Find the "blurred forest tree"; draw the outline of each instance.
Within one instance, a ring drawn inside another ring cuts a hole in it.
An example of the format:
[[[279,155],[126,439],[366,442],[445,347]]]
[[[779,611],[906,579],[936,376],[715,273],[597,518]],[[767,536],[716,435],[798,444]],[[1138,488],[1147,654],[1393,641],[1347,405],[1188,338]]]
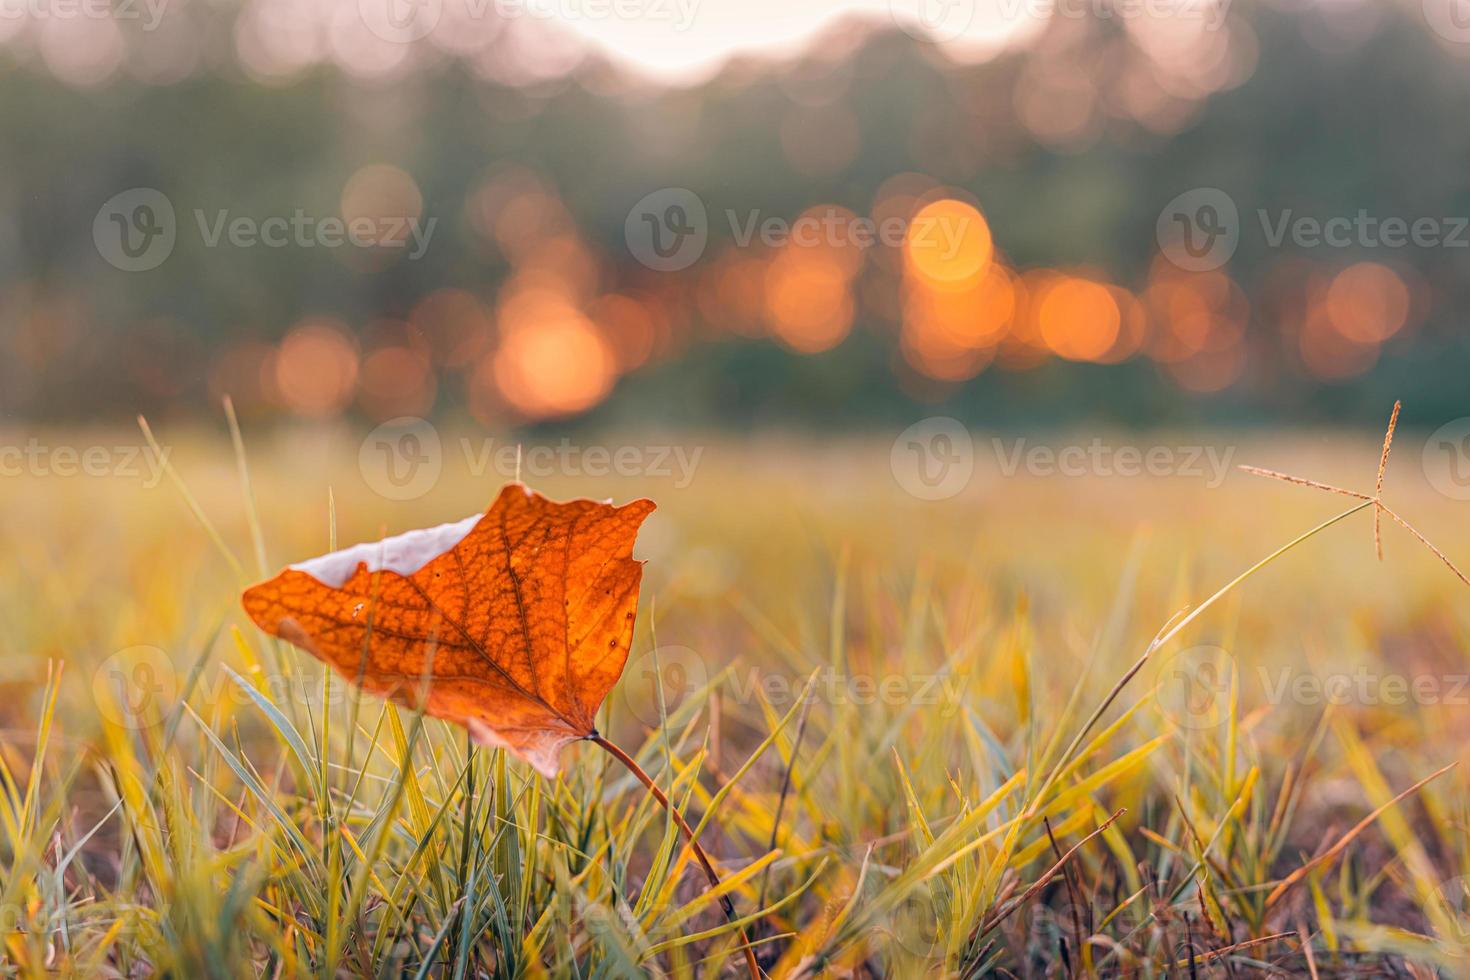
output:
[[[955,64],[903,32],[835,27],[793,62],[738,61],[692,89],[634,85],[593,55],[563,77],[516,84],[493,81],[450,58],[387,79],[363,80],[329,65],[262,82],[216,52],[186,76],[162,85],[121,77],[89,88],[60,81],[23,50],[0,50],[0,408],[7,416],[90,420],[199,412],[236,379],[219,365],[242,351],[267,351],[305,318],[332,316],[366,349],[375,330],[415,330],[425,296],[461,288],[481,301],[488,322],[515,264],[476,214],[498,174],[530,174],[552,193],[596,264],[597,290],[657,294],[663,319],[658,356],[629,367],[594,414],[598,421],[772,422],[848,426],[911,415],[915,402],[993,419],[1061,420],[1086,415],[1133,422],[1377,419],[1394,394],[1408,395],[1409,422],[1462,414],[1470,351],[1460,314],[1470,297],[1464,248],[1271,248],[1256,215],[1470,216],[1470,128],[1450,122],[1470,118],[1470,62],[1433,37],[1413,11],[1380,7],[1367,30],[1339,30],[1343,4],[1286,8],[1237,2],[1229,13],[1249,41],[1250,67],[1239,83],[1178,101],[1178,116],[1156,130],[1102,113],[1084,140],[1040,140],[1018,111],[1031,87],[1049,92],[1059,113],[1083,98],[1100,104],[1126,84],[1133,43],[1117,23],[1063,24],[1031,44],[980,64]],[[1140,291],[1159,252],[1154,226],[1166,201],[1194,187],[1221,187],[1240,206],[1242,239],[1226,270],[1249,300],[1246,367],[1217,393],[1190,391],[1145,357],[1108,365],[1057,360],[946,383],[910,369],[898,354],[894,308],[859,287],[850,332],[833,349],[802,357],[774,339],[720,328],[693,294],[692,278],[730,246],[724,211],[791,218],[820,202],[868,215],[886,180],[914,172],[968,195],[983,211],[999,252],[1017,266],[1085,267]],[[1291,354],[1282,312],[1269,301],[1273,279],[1328,274],[1363,259],[1390,265],[1414,288],[1414,321],[1362,367],[1336,379],[1305,370]],[[410,173],[435,237],[418,260],[348,249],[205,246],[194,215],[338,215],[348,180],[371,163]],[[693,189],[711,214],[710,246],[688,276],[648,271],[630,257],[623,226],[633,203],[664,186]],[[178,243],[159,268],[130,274],[103,261],[91,233],[101,203],[136,186],[160,189],[178,210]],[[856,146],[833,166],[793,156],[791,126],[820,128],[834,105],[856,122]],[[448,367],[438,352],[425,413],[475,409],[464,364]],[[279,413],[268,397],[235,391],[245,412]],[[225,44],[206,30],[197,41],[207,53]]]

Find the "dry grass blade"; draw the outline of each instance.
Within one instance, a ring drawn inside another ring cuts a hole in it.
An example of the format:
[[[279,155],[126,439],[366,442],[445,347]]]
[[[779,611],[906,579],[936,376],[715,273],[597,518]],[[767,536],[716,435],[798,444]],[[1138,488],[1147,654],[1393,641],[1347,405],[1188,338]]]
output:
[[[1186,613],[1177,614],[1155,635],[1142,655],[1123,674],[1080,728],[1049,774],[1034,794],[1026,815],[1030,817],[1039,811],[1051,786],[1067,767],[1083,744],[1086,737],[1116,699],[1156,652],[1222,598],[1263,568],[1311,538],[1371,504],[1371,498],[1363,497],[1361,502],[1313,527],[1258,561]]]
[[[1197,964],[1201,964],[1252,948],[1283,940],[1291,937],[1297,934],[1290,932],[1279,933],[1242,941],[1231,945],[1191,955],[1190,959],[1178,960],[1173,965],[1175,969],[1180,969]]]
[[[246,577],[242,565],[181,477],[169,461],[169,455],[159,443],[144,416],[139,415],[136,420],[148,446],[159,466],[180,494],[196,520],[226,561],[237,578],[242,580]]]
[[[1380,505],[1385,513],[1417,539],[1464,583],[1470,586],[1470,578],[1462,571],[1436,546],[1421,533],[1393,510],[1385,506]]]
[[[1393,438],[1401,408],[1401,401],[1396,400],[1393,408],[1388,426],[1386,431],[1376,478],[1374,499],[1378,501],[1374,511],[1374,538],[1375,552],[1378,560],[1382,561],[1383,557],[1380,527],[1383,508],[1381,501],[1384,478]]]
[[[1063,872],[1070,902],[1070,912],[1075,947],[1080,954],[1085,941],[1079,911],[1083,907],[1082,890],[1080,883],[1074,882],[1073,868],[1065,867]],[[1050,844],[1059,861],[1064,857],[1053,831],[1050,820],[1044,817],[1043,821]]]
[[[1070,849],[1035,882],[1013,902],[981,925],[974,938],[982,938],[1018,909],[1023,906],[1060,873],[1064,870],[1071,858],[1088,843],[1101,834],[1127,810],[1120,807],[1108,817],[1105,821]]]
[[[1437,547],[1415,528],[1382,502],[1382,488],[1393,437],[1401,409],[1401,402],[1396,400],[1386,431],[1376,479],[1375,494],[1370,495],[1297,476],[1254,466],[1241,465],[1237,468],[1245,472],[1289,483],[1318,489],[1372,503],[1374,510],[1374,536],[1375,552],[1380,561],[1383,557],[1380,530],[1381,515],[1385,514],[1407,530],[1465,584],[1470,586],[1470,579]]]
[[[772,820],[772,828],[767,848],[767,852],[776,850],[782,814],[792,782],[794,770],[805,732],[811,701],[808,699],[803,702],[793,740],[790,761],[785,768],[776,806]],[[764,907],[769,883],[770,871],[769,866],[763,876],[756,908]]]
[[[1304,923],[1298,918],[1297,931],[1301,942],[1301,946],[1309,973],[1312,980],[1319,980],[1319,975],[1311,942],[1312,938]]]
[[[1332,860],[1343,852],[1353,840],[1370,826],[1386,811],[1427,784],[1455,767],[1458,763],[1450,763],[1414,784],[1372,812],[1341,837],[1335,844],[1304,864],[1279,883],[1267,897],[1265,906],[1268,910],[1276,904],[1285,893],[1302,880],[1315,868]]]
[[[1371,501],[1375,499],[1370,495],[1265,468],[1242,464],[1237,467],[1244,472],[1293,484],[1319,489],[1365,501]]]

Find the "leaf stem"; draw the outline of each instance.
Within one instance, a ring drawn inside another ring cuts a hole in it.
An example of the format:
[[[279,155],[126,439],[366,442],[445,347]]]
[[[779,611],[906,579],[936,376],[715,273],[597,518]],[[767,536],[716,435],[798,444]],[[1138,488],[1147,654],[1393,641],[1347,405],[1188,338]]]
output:
[[[720,879],[707,854],[697,841],[693,830],[676,807],[672,805],[667,796],[635,759],[597,732],[588,738],[610,754],[626,767],[647,789],[657,802],[664,808],[688,839],[690,847],[702,867],[711,887],[717,889],[721,884]],[[761,973],[744,927],[737,927],[750,976],[754,980],[760,980]],[[719,895],[719,901],[728,921],[737,922],[738,917],[733,903],[728,895]]]

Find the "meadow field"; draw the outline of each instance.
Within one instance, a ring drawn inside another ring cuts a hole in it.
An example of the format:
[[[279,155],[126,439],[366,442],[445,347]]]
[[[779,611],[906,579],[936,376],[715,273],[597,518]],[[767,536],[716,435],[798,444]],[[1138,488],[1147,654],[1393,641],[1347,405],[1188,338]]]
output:
[[[1382,431],[974,433],[955,481],[938,491],[906,468],[904,437],[651,431],[508,437],[443,427],[431,478],[387,482],[362,431],[347,426],[243,431],[243,456],[223,420],[216,427],[155,425],[166,468],[137,431],[59,429],[27,435],[35,451],[0,478],[0,729],[0,904],[5,976],[743,977],[742,932],[769,977],[1470,976],[1470,769],[1453,767],[1470,747],[1470,587],[1391,519],[1383,519],[1383,561],[1375,560],[1371,504],[1238,471],[1250,463],[1373,494]],[[556,781],[442,723],[328,682],[320,662],[259,632],[240,609],[241,588],[307,556],[480,512],[515,477],[550,497],[656,501],[634,554],[647,560],[632,654],[598,727],[644,766],[689,817],[723,881],[712,893],[676,826],[626,770],[590,743],[570,746]],[[1421,431],[1398,432],[1381,498],[1461,566],[1470,564],[1465,504]]]

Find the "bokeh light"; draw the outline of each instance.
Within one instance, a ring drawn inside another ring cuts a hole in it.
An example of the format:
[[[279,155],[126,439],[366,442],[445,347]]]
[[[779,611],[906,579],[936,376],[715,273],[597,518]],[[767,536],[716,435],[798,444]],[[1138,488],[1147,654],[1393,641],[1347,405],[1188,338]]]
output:
[[[593,406],[610,392],[615,376],[617,358],[595,324],[553,296],[519,298],[520,307],[503,310],[500,319],[500,344],[488,362],[488,378],[482,375],[481,381],[492,380],[505,402],[527,418],[543,418],[572,414]],[[534,317],[528,305],[536,305]]]
[[[1325,300],[1328,317],[1334,327],[1350,340],[1363,344],[1384,342],[1403,328],[1408,319],[1411,301],[1409,291],[1403,280],[1389,267],[1373,262],[1362,262],[1348,267],[1335,276],[1327,290]]]
[[[1107,285],[1081,275],[1066,275],[1046,287],[1036,298],[1039,335],[1048,347],[1059,356],[1071,360],[1092,361],[1101,359],[1112,349],[1119,336],[1122,316],[1117,301]]]
[[[963,201],[947,197],[925,204],[911,219],[905,243],[905,251],[911,272],[931,287],[961,290],[968,288],[981,278],[992,260],[994,248],[988,223],[977,208]]]
[[[340,413],[351,400],[358,377],[359,363],[356,347],[346,326],[338,320],[321,318],[304,321],[292,329],[282,341],[274,356],[273,369],[274,393],[287,408],[299,415],[315,418],[326,418]]]

